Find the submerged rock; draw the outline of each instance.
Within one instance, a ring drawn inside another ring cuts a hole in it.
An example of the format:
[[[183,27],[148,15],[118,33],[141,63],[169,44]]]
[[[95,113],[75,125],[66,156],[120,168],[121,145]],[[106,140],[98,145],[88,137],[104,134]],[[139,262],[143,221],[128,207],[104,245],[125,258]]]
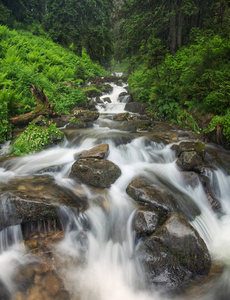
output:
[[[71,172],[69,176],[71,178],[80,180],[83,183],[96,187],[102,188],[106,188],[110,187],[111,184],[115,182],[117,178],[121,175],[121,171],[118,166],[117,166],[112,162],[108,160],[104,159],[90,158],[83,159],[81,158],[73,164]]]
[[[144,269],[146,280],[149,285],[156,285],[170,291],[175,290],[180,290],[194,278],[208,275],[211,265],[211,258],[206,245],[197,232],[187,221],[177,214],[173,212],[163,225],[156,230],[151,236],[141,240],[136,247],[135,256],[137,260]]]

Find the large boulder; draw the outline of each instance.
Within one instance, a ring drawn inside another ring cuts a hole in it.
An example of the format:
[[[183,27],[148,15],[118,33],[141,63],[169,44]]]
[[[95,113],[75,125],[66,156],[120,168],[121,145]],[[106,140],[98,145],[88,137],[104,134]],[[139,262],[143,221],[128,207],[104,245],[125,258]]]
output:
[[[163,225],[158,228],[151,236],[140,240],[136,248],[135,255],[136,260],[140,263],[146,277],[146,280],[149,285],[156,285],[170,291],[181,289],[194,278],[208,275],[211,265],[211,259],[207,248],[204,242],[201,238],[198,233],[187,221],[177,214],[173,212]]]
[[[176,202],[173,196],[163,187],[162,187],[155,185],[145,177],[138,177],[133,179],[131,183],[128,186],[126,190],[127,194],[141,205],[149,205],[167,212],[176,210],[177,206]]]
[[[177,156],[180,157],[180,155],[184,152],[196,152],[203,160],[205,157],[206,151],[206,147],[205,143],[201,142],[182,142],[178,145],[174,145],[173,144],[172,149],[176,151]]]
[[[73,110],[74,116],[74,117],[70,119],[69,124],[65,127],[68,129],[75,129],[92,127],[93,126],[93,122],[98,119],[99,115],[99,113],[95,111],[85,110]]]
[[[159,223],[166,215],[167,214],[162,214],[162,212],[157,209],[153,207],[151,208],[143,206],[137,208],[133,220],[133,229],[135,232],[137,236],[137,238],[145,236],[150,235],[154,232],[159,224]]]
[[[0,209],[0,230],[8,226],[23,224],[40,221],[57,220],[59,219],[58,210],[63,205],[75,208],[79,210],[85,210],[87,205],[86,198],[79,193],[75,193],[70,190],[56,184],[54,178],[49,176],[35,176],[29,178],[12,180],[9,185],[7,184],[1,186],[0,200],[1,204]]]
[[[183,152],[178,159],[176,163],[183,171],[190,171],[194,170],[202,164],[202,157],[197,154],[197,152],[193,151],[189,151],[191,152]]]
[[[151,182],[151,180],[145,177],[140,176],[133,179],[126,189],[127,194],[136,201],[140,204],[155,208],[164,213],[167,212],[176,212],[180,214],[188,220],[193,220],[196,216],[200,214],[200,210],[194,201],[189,196],[182,193],[178,190],[159,183],[157,185]]]
[[[174,145],[173,144],[172,149],[176,151],[176,156],[177,154],[178,158],[176,162],[180,169],[184,171],[196,171],[202,164],[204,160],[206,152],[206,147],[204,143],[200,142],[182,142],[178,145]]]
[[[117,166],[112,162],[106,159],[89,158],[83,159],[81,158],[73,164],[69,177],[75,179],[80,180],[80,182],[96,187],[101,188],[109,188],[111,184],[115,182],[117,178],[121,175],[121,171],[118,166]]]
[[[99,117],[99,112],[92,111],[86,110],[76,110],[74,111],[75,119],[76,117],[79,121],[84,122],[92,122],[98,119]]]
[[[74,154],[74,159],[77,160],[80,158],[92,158],[103,159],[108,157],[109,153],[109,145],[107,144],[102,144],[97,146],[96,146],[89,150],[85,150],[81,152]]]
[[[125,105],[125,110],[130,112],[143,114],[149,106],[147,103],[135,102],[130,102]]]
[[[43,202],[37,202],[28,200],[24,200],[23,198],[17,196],[9,192],[0,194],[0,199],[2,203],[0,207],[0,231],[6,227],[14,225],[29,223],[39,221],[58,220],[58,216],[57,211],[59,207],[57,204],[50,204]]]

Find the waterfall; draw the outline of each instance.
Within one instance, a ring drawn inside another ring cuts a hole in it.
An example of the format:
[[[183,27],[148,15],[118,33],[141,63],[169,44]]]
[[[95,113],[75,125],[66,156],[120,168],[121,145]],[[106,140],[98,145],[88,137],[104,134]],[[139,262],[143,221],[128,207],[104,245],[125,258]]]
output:
[[[144,281],[140,267],[133,258],[135,239],[135,234],[132,228],[132,222],[137,204],[126,194],[126,188],[135,176],[147,176],[153,184],[167,186],[176,198],[182,212],[186,216],[199,211],[200,213],[189,221],[205,241],[211,253],[213,260],[227,267],[220,277],[215,280],[211,290],[207,289],[205,293],[198,296],[192,294],[192,299],[226,299],[221,288],[223,285],[226,292],[230,291],[229,273],[230,255],[229,249],[230,245],[230,177],[223,169],[207,170],[205,175],[209,178],[213,194],[220,201],[222,209],[221,215],[213,212],[200,181],[197,178],[197,185],[193,187],[187,183],[175,162],[175,153],[171,148],[171,144],[157,143],[145,136],[131,136],[129,132],[118,129],[116,124],[112,117],[114,113],[124,112],[124,103],[117,103],[118,96],[126,86],[118,87],[114,85],[114,92],[110,95],[111,103],[98,104],[98,109],[102,115],[95,123],[93,128],[84,129],[75,142],[71,141],[35,154],[14,158],[1,165],[0,172],[0,184],[4,191],[10,188],[10,184],[15,180],[45,175],[52,177],[56,185],[76,194],[87,200],[87,210],[79,212],[72,208],[65,205],[60,205],[58,212],[64,232],[64,238],[52,246],[52,250],[55,256],[56,270],[70,294],[72,299],[87,300],[147,300],[170,299],[170,296],[161,295],[156,291],[148,290]],[[98,191],[78,182],[68,178],[74,159],[74,154],[81,151],[90,149],[99,143],[108,143],[110,151],[108,159],[116,164],[121,170],[121,176],[107,189]],[[0,233],[0,280],[6,287],[8,292],[12,294],[15,289],[13,274],[16,266],[30,262],[32,258],[28,255],[23,255],[21,225],[6,227]],[[183,199],[189,199],[191,204],[190,208]],[[191,296],[182,296],[186,300]]]

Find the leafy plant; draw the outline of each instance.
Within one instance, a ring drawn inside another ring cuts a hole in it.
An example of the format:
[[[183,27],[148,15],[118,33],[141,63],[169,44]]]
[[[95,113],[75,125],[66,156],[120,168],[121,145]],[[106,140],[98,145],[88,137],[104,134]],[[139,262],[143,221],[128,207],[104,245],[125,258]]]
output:
[[[229,145],[230,143],[230,111],[228,111],[228,113],[224,116],[217,116],[213,117],[213,118],[209,124],[208,128],[204,131],[206,132],[210,132],[214,130],[216,130],[222,132],[225,137]]]
[[[14,143],[12,146],[12,153],[21,156],[38,151],[44,149],[47,145],[51,144],[55,141],[60,141],[63,137],[63,133],[54,126],[56,125],[51,124],[48,128],[44,128],[36,126],[36,125],[31,123],[27,128]]]
[[[177,119],[176,119],[179,125],[181,125],[186,128],[192,129],[194,132],[199,133],[201,132],[201,130],[198,125],[193,116],[190,114],[185,110],[178,110]]]

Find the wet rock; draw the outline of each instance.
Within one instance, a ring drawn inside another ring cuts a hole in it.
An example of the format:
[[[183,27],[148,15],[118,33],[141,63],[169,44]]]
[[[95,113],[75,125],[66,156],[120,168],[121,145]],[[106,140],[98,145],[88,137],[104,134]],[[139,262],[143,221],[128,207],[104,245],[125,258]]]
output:
[[[74,207],[81,209],[84,202],[86,205],[86,201],[81,201],[80,196],[68,189],[57,185],[52,177],[46,176],[36,176],[31,178],[21,179],[14,179],[9,186],[5,185],[0,193],[0,200],[2,205],[0,207],[0,230],[8,226],[9,226],[31,222],[46,220],[58,220],[57,209],[63,204],[67,206]]]
[[[97,111],[97,107],[96,109],[97,102],[95,100],[91,99],[88,104],[88,109],[91,111]]]
[[[202,142],[182,142],[178,145],[173,145],[171,148],[176,151],[176,155],[179,157],[184,152],[196,152],[198,156],[199,156],[204,160],[206,152],[206,145]]]
[[[118,121],[139,121],[143,120],[148,121],[149,119],[146,115],[134,114],[127,112],[126,113],[122,113],[116,114],[113,118],[113,120]]]
[[[40,203],[32,201],[26,201],[22,198],[18,197],[11,193],[6,193],[0,196],[4,199],[3,205],[0,208],[0,230],[6,227],[14,225],[26,223],[41,220],[49,220],[58,219],[57,210],[58,206],[44,203]]]
[[[52,118],[51,120],[53,124],[57,127],[63,127],[67,124],[68,124],[72,116],[73,115],[62,115],[55,118]]]
[[[187,221],[177,214],[173,213],[162,226],[157,229],[151,236],[141,240],[137,246],[135,253],[135,257],[144,269],[148,285],[156,285],[170,291],[181,289],[193,279],[197,277],[208,275],[211,265],[211,260],[210,255],[204,242],[196,231]]]
[[[157,185],[152,183],[148,178],[139,176],[133,179],[126,189],[127,194],[140,204],[145,205],[149,207],[153,207],[159,211],[164,214],[170,212],[176,212],[180,214],[188,220],[192,220],[200,214],[200,210],[196,204],[193,199],[177,190],[172,186],[170,186],[166,181],[165,184],[166,185],[158,183]]]
[[[150,120],[136,120],[138,121],[133,121],[129,122],[129,124],[134,126],[136,127],[138,131],[145,131],[150,130],[153,125],[154,127],[154,123]]]
[[[113,118],[113,120],[118,121],[128,121],[130,119],[131,115],[130,113],[118,113],[120,114],[116,114]]]
[[[199,179],[198,175],[194,172],[183,172],[183,176],[184,182],[186,186],[191,186],[193,188],[197,187],[199,184]]]
[[[52,299],[44,289],[42,286],[38,285],[35,285],[33,286],[28,290],[26,294],[27,294],[27,296],[26,300],[52,300]]]
[[[143,114],[149,106],[147,103],[135,102],[130,102],[125,105],[125,110],[130,112]]]
[[[126,131],[130,133],[135,133],[137,130],[137,126],[136,128],[135,124],[133,124],[130,122],[123,122],[121,126],[120,130]]]
[[[100,159],[88,158],[86,159],[80,159],[73,164],[71,172],[69,176],[69,177],[74,179],[78,179],[83,183],[96,187],[102,188],[106,188],[110,187],[111,184],[115,182],[115,181],[121,174],[120,168],[110,161],[105,159]]]
[[[86,97],[91,98],[95,97],[103,95],[102,94],[102,92],[96,88],[94,87],[89,87],[89,88],[83,91]]]
[[[153,209],[146,207],[139,207],[136,212],[134,216],[133,223],[133,228],[137,235],[137,237],[139,237],[152,234],[156,229],[160,219],[162,218],[162,214],[159,210],[152,208]]]
[[[106,97],[102,99],[105,101],[103,102],[111,103],[112,102],[110,98],[111,97]]]
[[[107,142],[108,138],[113,142],[115,146],[118,146],[130,143],[133,139],[133,138],[130,134],[122,133],[118,135],[117,135],[112,132],[107,134],[109,135],[105,138],[100,138],[96,141],[99,143]]]
[[[100,97],[96,97],[96,102],[99,104],[103,104],[104,103],[101,99]]]
[[[93,126],[93,122],[99,117],[99,113],[94,111],[86,110],[74,110],[74,117],[71,118],[68,125],[65,127],[68,129],[79,129],[88,128]]]
[[[125,94],[123,95],[119,95],[118,99],[117,100],[118,102],[123,103],[129,103],[133,101],[131,95],[128,95],[128,93],[124,93],[126,92],[120,94]]]
[[[202,164],[202,157],[199,155],[198,155],[196,151],[191,151],[189,152],[182,152],[182,153],[176,162],[179,167],[184,171],[190,171],[194,170]]]
[[[121,97],[123,97],[129,94],[126,92],[121,92],[118,97],[118,99]]]
[[[108,94],[112,92],[113,91],[113,87],[109,84],[105,84],[100,88],[103,93]]]
[[[209,203],[211,206],[214,212],[220,212],[221,210],[221,204],[219,200],[215,197],[212,191],[212,189],[210,185],[210,180],[207,176],[203,175],[201,175],[199,176],[203,187],[207,198]]]
[[[95,112],[87,110],[76,110],[75,112],[74,110],[75,119],[76,117],[79,121],[84,122],[92,122],[98,119],[99,115],[99,112]]]
[[[23,292],[24,291],[28,288],[29,285],[33,283],[34,279],[35,272],[33,264],[30,264],[26,265],[22,265],[18,267],[14,275],[14,281],[16,284],[18,288],[18,290]]]
[[[134,179],[133,179],[131,183],[127,187],[126,191],[131,198],[132,198],[140,204],[145,205],[149,205],[161,210],[165,212],[173,211],[176,209],[177,205],[175,200],[171,194],[165,189],[163,187],[157,186],[151,183],[147,178],[142,177],[138,177]]]
[[[42,115],[39,116],[32,121],[31,123],[32,123],[38,126],[43,126],[47,124],[48,123],[48,119],[46,117]]]
[[[54,274],[50,273],[44,278],[42,283],[45,288],[46,288],[49,295],[51,296],[55,296],[57,294],[61,287],[61,283],[59,278]]]
[[[0,281],[0,299],[3,300],[11,300],[11,295],[9,291],[2,281],[1,279]]]
[[[107,144],[103,144],[96,146],[93,148],[92,149],[83,151],[79,153],[74,154],[74,159],[77,160],[80,158],[92,158],[103,159],[108,157],[109,153],[109,145]]]

